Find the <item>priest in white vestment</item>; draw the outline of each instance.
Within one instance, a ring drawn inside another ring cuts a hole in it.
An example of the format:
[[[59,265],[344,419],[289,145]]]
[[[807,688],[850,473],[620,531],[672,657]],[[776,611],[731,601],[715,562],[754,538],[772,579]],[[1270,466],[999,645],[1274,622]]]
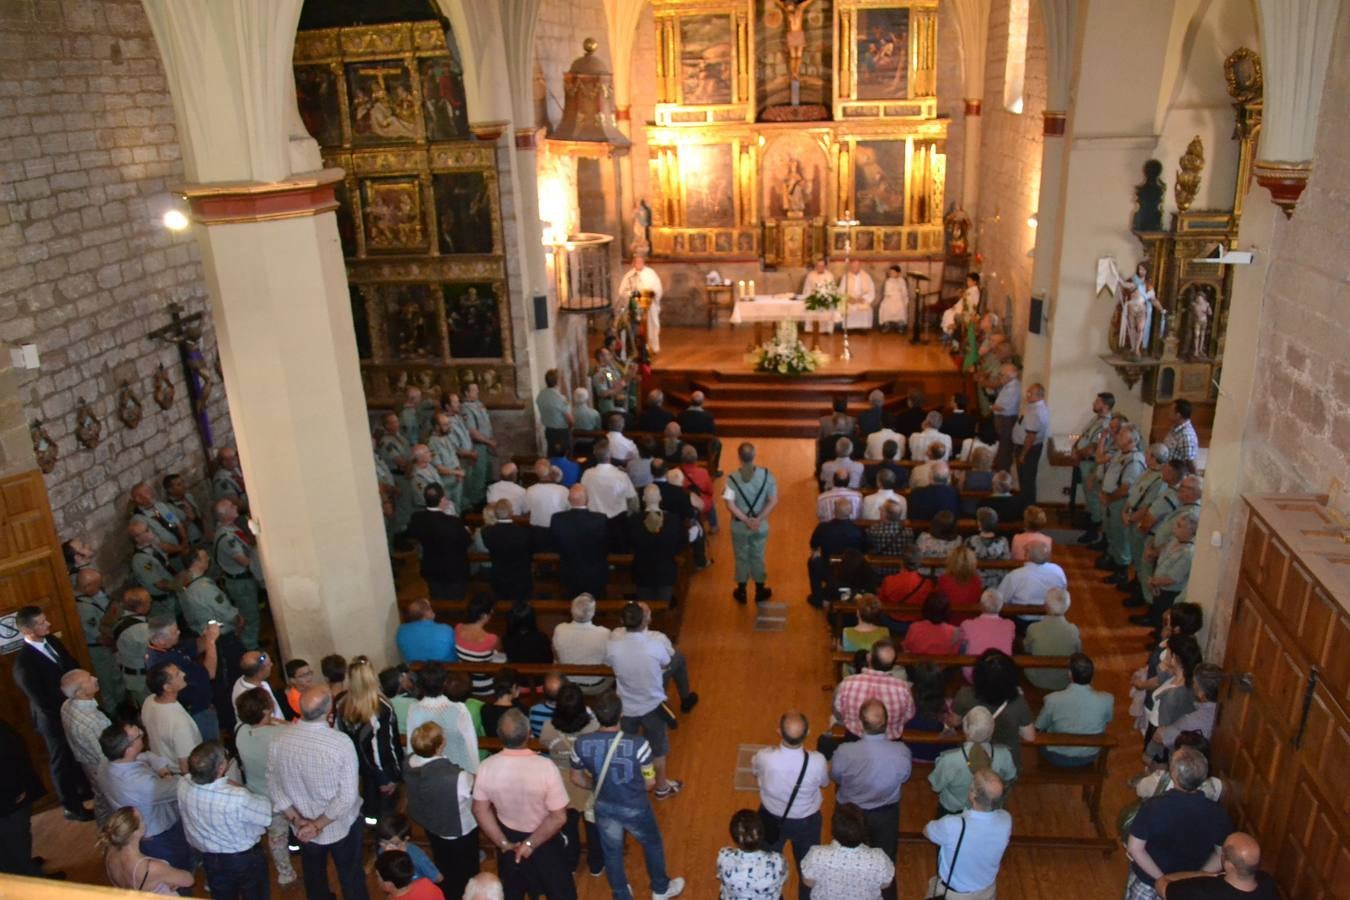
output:
[[[660,353],[660,305],[663,292],[662,282],[654,270],[647,268],[644,255],[638,254],[633,257],[632,268],[626,273],[621,281],[616,302],[626,307],[633,293],[648,293],[652,296],[647,310],[647,348],[652,353]]]
[[[801,293],[802,298],[808,297],[821,287],[835,284],[836,280],[834,274],[829,271],[826,258],[822,257],[816,260],[813,268],[807,272],[803,282]],[[819,333],[832,333],[833,327],[833,322],[827,321],[817,321],[809,324]]]
[[[844,277],[843,289],[846,299],[846,324],[850,330],[871,329],[873,325],[876,295],[874,282],[870,275],[862,270],[862,262],[856,259],[850,262],[848,270]]]

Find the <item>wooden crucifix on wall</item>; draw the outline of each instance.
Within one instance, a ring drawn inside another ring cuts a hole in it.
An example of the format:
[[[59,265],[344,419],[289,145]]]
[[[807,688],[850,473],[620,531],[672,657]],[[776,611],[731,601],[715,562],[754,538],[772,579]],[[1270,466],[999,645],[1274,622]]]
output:
[[[174,301],[167,306],[171,319],[169,324],[147,333],[150,340],[172,343],[177,346],[197,430],[208,465],[211,461],[213,438],[208,407],[216,381],[201,346],[203,332],[201,323],[205,313],[199,311],[183,316],[183,307]]]

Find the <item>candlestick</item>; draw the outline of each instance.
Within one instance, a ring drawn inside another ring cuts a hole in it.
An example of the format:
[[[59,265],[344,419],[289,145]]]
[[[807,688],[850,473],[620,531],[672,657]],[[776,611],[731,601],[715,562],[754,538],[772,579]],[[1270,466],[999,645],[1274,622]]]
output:
[[[744,300],[746,295],[745,292],[746,282],[740,279],[737,283],[737,298],[740,300]]]
[[[749,286],[749,296],[753,298],[755,295],[755,284],[754,280],[750,280],[748,284]]]

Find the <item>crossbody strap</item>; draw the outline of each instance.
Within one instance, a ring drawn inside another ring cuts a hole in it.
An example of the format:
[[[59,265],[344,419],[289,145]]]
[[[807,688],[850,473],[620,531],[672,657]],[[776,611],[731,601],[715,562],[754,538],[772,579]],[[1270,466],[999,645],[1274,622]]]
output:
[[[623,737],[623,733],[619,731],[611,743],[603,761],[601,769],[587,802],[587,809],[594,809],[600,791],[606,778],[609,767],[618,745]]]
[[[803,752],[804,757],[802,766],[793,789],[785,806],[783,814],[781,818],[785,820],[789,817],[790,811],[800,790],[802,784],[809,764],[809,751],[804,749]]]
[[[951,888],[951,882],[954,875],[954,870],[963,842],[966,829],[966,819],[963,813],[961,820],[961,828],[957,843],[950,863],[946,879],[944,882],[944,897]]]

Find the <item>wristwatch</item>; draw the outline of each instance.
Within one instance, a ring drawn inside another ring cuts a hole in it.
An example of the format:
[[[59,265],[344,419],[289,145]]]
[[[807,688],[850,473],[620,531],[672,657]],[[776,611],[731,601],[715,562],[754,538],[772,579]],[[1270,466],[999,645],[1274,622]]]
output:
[[[531,840],[527,838],[527,839],[523,841],[524,846],[534,850],[534,846]]]

